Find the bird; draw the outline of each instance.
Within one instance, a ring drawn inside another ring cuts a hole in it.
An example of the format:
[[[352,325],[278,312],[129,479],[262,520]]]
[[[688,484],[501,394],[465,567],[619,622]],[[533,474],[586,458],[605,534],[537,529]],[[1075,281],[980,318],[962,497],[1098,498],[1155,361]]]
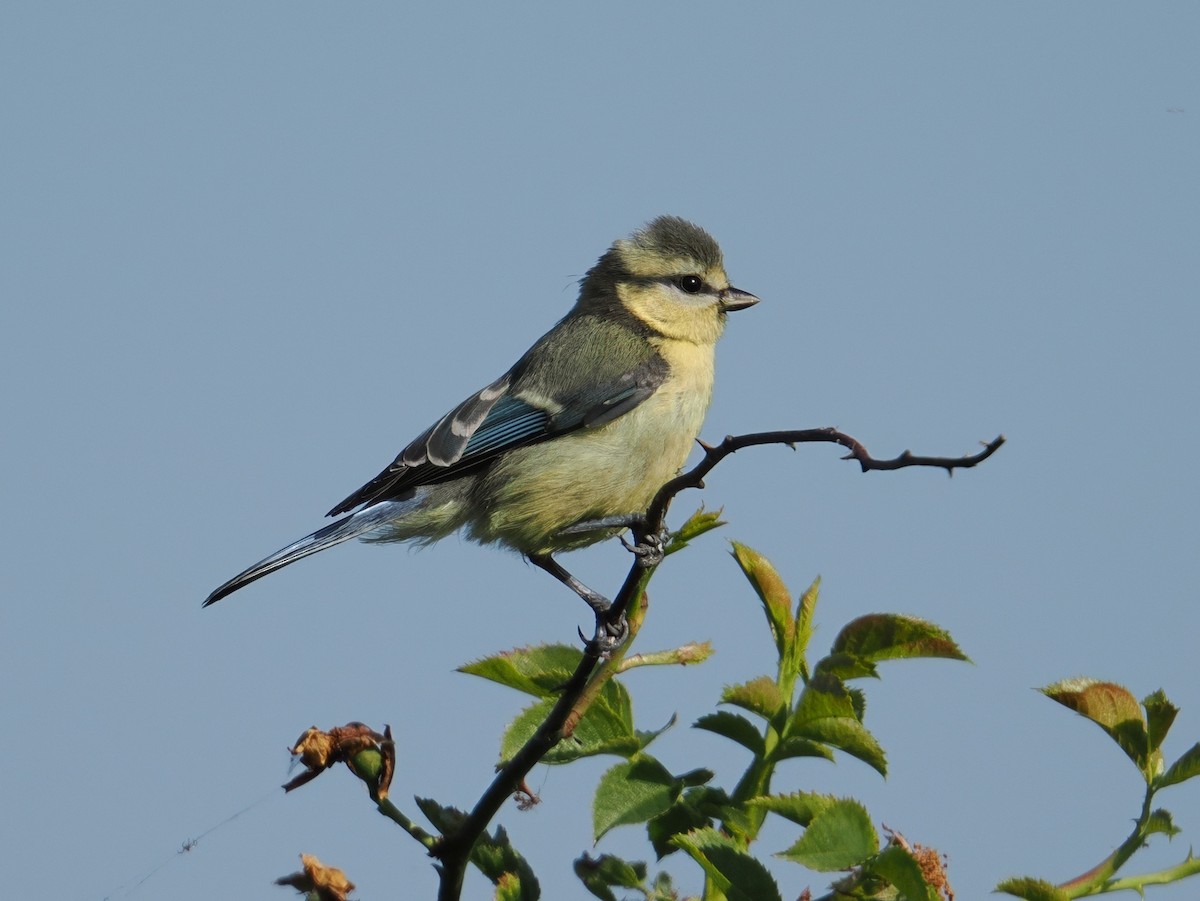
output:
[[[511,548],[575,591],[596,613],[598,638],[619,636],[621,629],[603,620],[610,604],[604,596],[579,582],[553,556],[619,535],[645,511],[659,488],[682,470],[709,408],[714,384],[714,351],[729,313],[753,306],[760,298],[730,285],[719,244],[704,230],[681,217],[662,215],[614,243],[583,276],[576,304],[504,374],[460,403],[409,443],[383,471],[328,511],[339,519],[264,558],[217,587],[202,604],[207,607],[284,566],[356,537],[367,541],[430,544],[459,530],[475,542]]]

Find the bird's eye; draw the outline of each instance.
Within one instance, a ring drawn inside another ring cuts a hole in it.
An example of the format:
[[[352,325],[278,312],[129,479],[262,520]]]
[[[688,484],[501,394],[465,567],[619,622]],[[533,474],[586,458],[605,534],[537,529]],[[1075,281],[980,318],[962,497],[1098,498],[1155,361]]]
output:
[[[693,275],[687,275],[678,279],[677,283],[681,290],[689,294],[696,294],[700,292],[704,286],[703,280],[699,276]]]

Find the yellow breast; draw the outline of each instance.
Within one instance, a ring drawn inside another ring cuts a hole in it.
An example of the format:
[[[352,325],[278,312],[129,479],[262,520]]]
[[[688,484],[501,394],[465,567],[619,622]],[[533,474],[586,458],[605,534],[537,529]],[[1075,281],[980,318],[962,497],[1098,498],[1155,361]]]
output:
[[[485,542],[498,541],[525,552],[545,552],[591,543],[604,535],[565,538],[558,533],[581,520],[643,512],[659,488],[680,472],[699,433],[711,399],[713,383],[713,346],[665,339],[657,348],[670,367],[670,375],[653,395],[630,412],[597,429],[586,429],[509,453],[480,480],[477,497],[479,514],[469,526],[471,538]]]

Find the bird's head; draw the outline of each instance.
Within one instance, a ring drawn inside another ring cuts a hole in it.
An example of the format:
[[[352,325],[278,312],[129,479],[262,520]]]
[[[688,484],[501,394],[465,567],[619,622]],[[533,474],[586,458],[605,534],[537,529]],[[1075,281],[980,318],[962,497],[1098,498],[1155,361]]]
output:
[[[680,217],[660,216],[627,238],[617,240],[586,275],[581,284],[580,307],[603,311],[618,306],[661,336],[703,344],[715,343],[723,330],[727,313],[754,305],[758,298],[731,285],[724,268],[720,246],[706,231]]]

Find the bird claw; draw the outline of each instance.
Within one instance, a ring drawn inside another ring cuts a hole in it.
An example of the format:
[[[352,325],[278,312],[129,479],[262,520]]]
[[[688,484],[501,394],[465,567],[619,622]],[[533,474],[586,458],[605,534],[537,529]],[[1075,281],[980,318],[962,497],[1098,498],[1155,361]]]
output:
[[[636,544],[632,544],[622,536],[617,536],[625,548],[636,556],[638,564],[645,568],[653,568],[660,564],[665,556],[665,548],[670,536],[666,529],[658,533],[641,536]]]
[[[578,630],[579,636],[584,645],[587,652],[598,657],[607,658],[629,638],[630,631],[627,619],[623,613],[613,621],[604,613],[597,613],[595,632],[591,639],[587,638],[580,628]]]

